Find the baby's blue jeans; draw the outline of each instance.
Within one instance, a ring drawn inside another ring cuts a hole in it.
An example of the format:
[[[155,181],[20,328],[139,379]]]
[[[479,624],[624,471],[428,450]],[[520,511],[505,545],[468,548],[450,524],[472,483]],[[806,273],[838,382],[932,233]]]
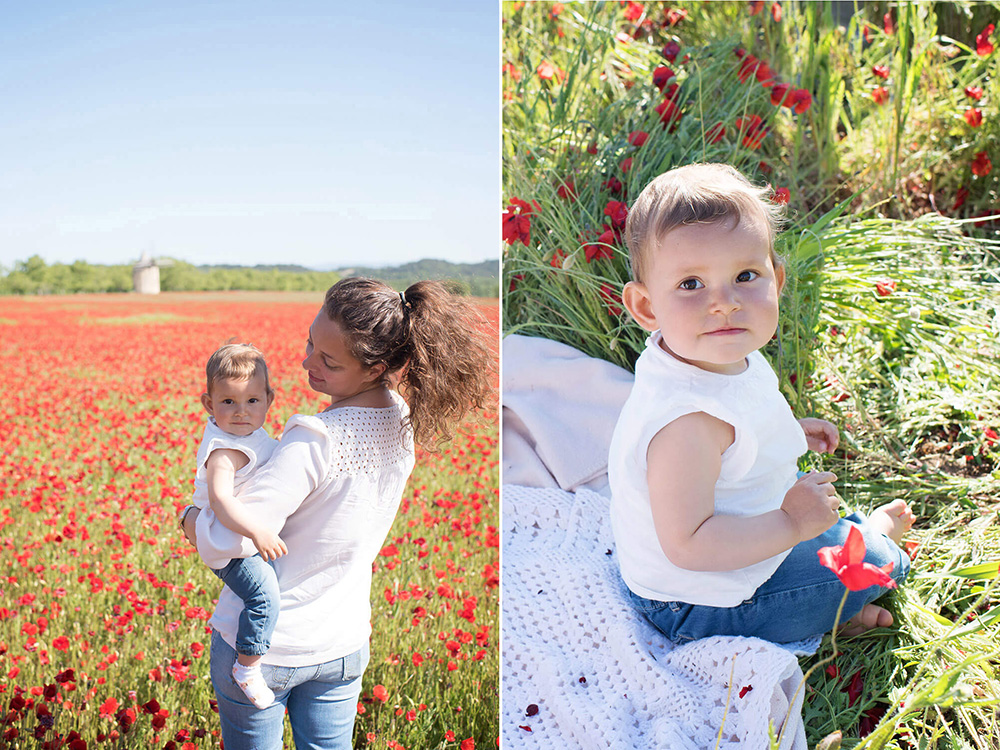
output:
[[[243,601],[244,607],[239,617],[236,641],[236,652],[246,655],[263,655],[268,651],[279,612],[280,593],[273,565],[263,560],[259,554],[245,558],[233,558],[224,568],[211,570]]]
[[[776,643],[793,642],[820,635],[832,629],[845,587],[831,570],[821,565],[817,553],[821,547],[844,545],[851,526],[855,526],[862,532],[867,550],[865,561],[880,567],[891,561],[894,566],[890,576],[899,584],[909,572],[910,562],[907,554],[888,537],[874,529],[863,514],[856,512],[840,520],[830,529],[814,539],[796,545],[771,577],[758,588],[750,598],[734,607],[715,607],[675,601],[659,601],[647,599],[625,589],[634,606],[671,641],[685,642],[713,635],[734,635],[758,637]],[[884,587],[874,586],[848,594],[839,623],[845,622],[887,591]]]

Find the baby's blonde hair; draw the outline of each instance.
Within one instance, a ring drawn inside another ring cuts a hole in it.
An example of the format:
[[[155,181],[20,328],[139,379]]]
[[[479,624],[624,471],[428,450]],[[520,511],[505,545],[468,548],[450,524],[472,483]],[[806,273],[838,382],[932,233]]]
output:
[[[780,230],[783,219],[783,207],[769,200],[770,188],[756,187],[733,167],[726,164],[698,163],[673,169],[656,177],[645,187],[629,210],[625,230],[625,239],[629,250],[632,279],[637,282],[643,282],[648,257],[659,245],[668,232],[680,226],[701,223],[717,224],[733,221],[735,226],[748,218],[759,221],[766,230],[770,254],[775,267],[781,265],[781,260],[774,250],[775,239]]]
[[[206,392],[211,394],[213,385],[221,380],[247,380],[259,374],[263,375],[267,394],[272,392],[269,382],[267,365],[263,354],[258,348],[251,344],[227,342],[211,355],[206,366]]]

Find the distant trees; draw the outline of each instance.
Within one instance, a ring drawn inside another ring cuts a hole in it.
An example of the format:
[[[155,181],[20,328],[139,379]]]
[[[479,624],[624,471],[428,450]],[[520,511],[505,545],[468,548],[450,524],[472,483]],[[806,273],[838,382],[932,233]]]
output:
[[[382,279],[399,290],[418,280],[430,278],[449,281],[457,293],[493,298],[498,295],[498,265],[495,261],[476,264],[456,264],[443,261],[425,260],[393,268],[360,268],[323,272],[292,267],[262,266],[253,267],[211,266],[199,267],[182,261],[173,261],[160,267],[161,291],[275,290],[282,291],[324,291],[343,276],[359,275]],[[133,289],[131,265],[93,265],[81,260],[70,264],[57,263],[49,265],[37,254],[24,261],[16,261],[11,269],[0,265],[0,294],[9,295],[127,292]]]

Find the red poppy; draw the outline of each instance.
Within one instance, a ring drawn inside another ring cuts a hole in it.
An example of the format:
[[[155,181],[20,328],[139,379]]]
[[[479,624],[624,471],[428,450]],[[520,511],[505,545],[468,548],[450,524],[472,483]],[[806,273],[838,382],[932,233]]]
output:
[[[807,111],[810,107],[812,103],[812,97],[809,91],[802,89],[798,89],[793,92],[792,99],[792,108],[797,114],[801,114]]]
[[[755,71],[755,76],[758,81],[763,87],[768,88],[774,85],[775,78],[773,72],[768,63],[761,61],[758,65]]]
[[[891,562],[880,568],[870,563],[863,562],[866,550],[864,539],[856,526],[852,525],[844,545],[819,548],[818,553],[821,564],[833,571],[844,585],[852,591],[860,591],[876,585],[895,589],[896,583],[889,575],[894,566]]]
[[[99,715],[102,717],[109,717],[117,710],[119,705],[117,700],[110,696],[99,708]]]
[[[686,9],[668,8],[665,14],[665,23],[671,27],[675,26],[688,17],[688,12]]]
[[[738,71],[738,78],[741,83],[745,83],[749,80],[751,76],[755,74],[757,68],[760,64],[760,60],[747,52],[740,56],[738,50],[737,54],[742,58]]]
[[[784,83],[779,83],[772,86],[770,98],[772,105],[779,106],[791,105],[791,96],[792,88],[790,84]]]
[[[55,650],[62,651],[68,651],[70,644],[69,639],[65,636],[58,636],[52,641],[52,646]]]
[[[609,201],[606,206],[604,212],[610,219],[613,227],[619,229],[623,229],[626,222],[628,211],[628,207],[624,202],[616,201]]]
[[[385,703],[388,699],[388,690],[382,684],[378,684],[373,687],[372,694],[375,699],[383,703]]]
[[[896,282],[892,280],[884,280],[876,282],[876,291],[879,297],[889,297],[896,289]]]
[[[979,127],[982,123],[983,118],[982,111],[976,108],[969,108],[964,113],[964,119],[973,128]]]
[[[564,4],[556,2],[558,3],[554,3],[550,10],[549,16],[553,19],[557,19],[561,13],[564,9]]]
[[[663,47],[662,52],[663,57],[669,62],[674,63],[680,51],[680,46],[678,42],[674,41],[670,41]]]
[[[629,2],[624,14],[627,19],[633,22],[637,22],[641,18],[645,11],[644,7],[641,3],[635,2]]]
[[[511,203],[503,212],[502,225],[502,238],[509,245],[519,240],[523,244],[528,245],[530,241],[530,231],[531,225],[530,214],[540,212],[540,206],[533,200],[531,204],[512,196]]]
[[[995,25],[991,23],[987,26],[976,37],[976,47],[977,55],[982,56],[986,56],[990,54],[995,50],[994,45],[990,42],[988,38],[994,31]]]
[[[874,102],[879,105],[883,105],[888,101],[889,95],[889,91],[880,85],[873,90],[871,96]]]
[[[764,0],[750,0],[749,4],[749,11],[751,16],[755,15],[759,13],[763,10],[764,4]]]
[[[614,251],[612,246],[616,240],[613,231],[609,228],[605,228],[605,231],[597,238],[596,242],[585,245],[584,250],[585,258],[588,263],[601,259],[612,259]]]
[[[986,152],[984,151],[976,153],[971,165],[971,169],[974,175],[981,177],[985,177],[991,172],[992,164]]]
[[[629,157],[621,161],[619,167],[622,169],[622,172],[627,174],[630,170],[633,164],[633,157]]]
[[[893,35],[895,32],[895,28],[891,13],[888,12],[884,14],[883,23],[884,30],[887,35]]]
[[[780,187],[775,190],[772,198],[772,202],[783,205],[788,204],[790,197],[790,190],[786,187]]]
[[[521,72],[515,67],[513,63],[508,62],[503,64],[502,69],[503,74],[508,75],[516,82],[521,80]]]
[[[675,76],[675,72],[667,66],[659,66],[653,70],[653,83],[661,92],[671,77]]]
[[[664,128],[670,127],[672,130],[684,114],[671,98],[666,98],[663,102],[654,109],[660,116],[661,122]]]
[[[553,253],[553,255],[550,261],[550,265],[554,268],[562,268],[566,257],[567,257],[567,253],[561,249],[557,248]],[[417,658],[418,654],[414,654],[414,658]]]
[[[765,127],[761,118],[757,115],[750,115],[747,117],[739,117],[736,121],[736,126],[739,132],[742,136],[742,142],[743,146],[755,150],[759,148],[764,138],[769,131],[769,128]]]
[[[561,198],[569,200],[574,200],[576,197],[575,184],[572,178],[563,182],[557,189],[557,195]]]
[[[704,136],[709,143],[716,143],[723,139],[726,133],[725,126],[720,121],[707,130]]]
[[[779,23],[782,19],[782,10],[781,6],[779,2],[774,2],[771,6],[771,14],[774,22]]]
[[[601,185],[610,192],[617,195],[621,195],[623,191],[623,185],[616,177],[612,176]]]
[[[561,82],[565,76],[565,72],[551,63],[552,62],[546,60],[539,64],[536,70],[538,77],[542,80],[550,80],[554,78]]]
[[[515,291],[518,282],[524,280],[525,276],[524,274],[514,274],[511,279],[509,286],[509,292]]]
[[[865,25],[862,31],[863,39],[865,44],[871,44],[871,32],[869,26]]]
[[[953,212],[958,210],[965,202],[969,194],[968,188],[964,186],[961,186],[956,193],[956,197],[951,209]]]
[[[621,305],[621,294],[615,292],[612,287],[606,284],[602,284],[599,291],[600,296],[606,305],[608,310],[608,314],[612,316],[620,316],[623,311]]]
[[[627,141],[635,147],[640,147],[648,140],[648,133],[643,131],[633,131],[628,134]]]
[[[889,66],[881,65],[875,65],[871,68],[874,75],[882,79],[888,79],[890,74]]]
[[[968,97],[977,102],[983,95],[983,88],[976,86],[969,86],[965,87],[964,92]]]
[[[460,750],[475,750],[475,744],[474,739],[470,737],[464,740],[460,744]]]
[[[862,674],[861,670],[857,670],[852,676],[848,683],[841,690],[841,692],[846,692],[849,700],[849,706],[853,706],[861,696],[863,691],[864,686]]]

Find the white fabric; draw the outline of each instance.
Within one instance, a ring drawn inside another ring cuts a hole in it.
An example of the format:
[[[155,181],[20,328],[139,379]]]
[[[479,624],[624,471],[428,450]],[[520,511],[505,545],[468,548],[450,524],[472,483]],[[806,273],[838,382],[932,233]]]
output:
[[[586,476],[599,452],[607,453],[613,424],[630,387],[632,375],[607,363],[586,363],[586,355],[542,339],[508,336],[504,343],[504,485],[502,495],[503,748],[588,748],[699,750],[714,749],[720,726],[724,730],[720,748],[764,749],[768,724],[784,730],[782,750],[806,750],[799,684],[803,675],[793,654],[814,652],[819,640],[782,648],[758,639],[717,637],[675,647],[631,608],[624,598],[614,554],[607,496],[583,489],[573,494],[554,489],[553,464],[564,477]],[[538,446],[534,460],[508,467],[511,443],[523,454]],[[565,404],[576,404],[581,418],[591,425],[599,414],[606,423],[587,433]],[[518,420],[508,421],[507,403],[516,403]],[[728,715],[724,708],[731,671],[733,675]],[[531,718],[524,713],[531,703],[540,708]],[[587,486],[601,486],[602,475],[592,477]],[[590,380],[570,377],[576,372],[589,372]],[[566,394],[557,386],[562,375],[566,376]],[[541,388],[548,394],[543,399],[534,393]]]
[[[571,490],[596,480],[604,481],[607,472],[608,444],[620,409],[630,391],[633,379],[631,373],[608,362],[592,358],[573,348],[547,339],[510,335],[503,340],[503,474],[505,483],[558,487]],[[572,441],[573,451],[565,450],[566,441]]]
[[[650,441],[664,427],[685,414],[703,412],[734,426],[735,440],[722,455],[720,475],[715,485],[715,514],[730,516],[752,516],[779,509],[785,494],[797,481],[797,460],[808,448],[804,433],[779,389],[776,374],[757,350],[747,357],[748,367],[739,375],[712,373],[677,359],[662,348],[659,330],[651,335],[636,365],[635,385],[620,414],[610,446],[609,473],[611,492],[611,522],[620,558],[622,576],[632,591],[649,599],[731,608],[746,600],[773,574],[790,550],[735,571],[693,571],[676,567],[663,552],[654,527],[647,477],[647,451]]]
[[[412,433],[400,427],[408,409],[400,397],[393,393],[395,405],[387,408],[338,407],[314,416],[292,416],[270,461],[251,476],[237,497],[269,527],[279,532],[290,551],[274,563],[281,594],[279,615],[270,650],[263,658],[264,663],[293,667],[318,664],[350,654],[367,644],[370,633],[370,606],[371,566],[386,538],[414,464]],[[255,553],[252,542],[225,528],[209,509],[200,513],[197,523],[198,551],[206,561],[220,557],[245,557]],[[209,624],[233,647],[242,601],[225,587]]]
[[[782,750],[807,750],[801,713],[803,676],[793,653],[754,638],[714,637],[675,647],[633,610],[624,597],[614,554],[607,498],[585,489],[576,493],[505,485],[503,493],[503,703],[503,748],[538,748],[711,750],[723,728],[720,748],[766,749],[769,723],[779,733],[787,720]],[[538,715],[526,716],[530,704],[538,705]]]
[[[240,488],[254,470],[268,461],[278,443],[262,427],[247,436],[238,436],[227,433],[219,428],[213,417],[209,417],[197,453],[197,464],[192,504],[201,509],[208,507],[209,501],[207,483],[206,463],[211,453],[219,449],[232,449],[244,453],[248,459],[248,463],[237,471],[234,478],[234,488]]]

